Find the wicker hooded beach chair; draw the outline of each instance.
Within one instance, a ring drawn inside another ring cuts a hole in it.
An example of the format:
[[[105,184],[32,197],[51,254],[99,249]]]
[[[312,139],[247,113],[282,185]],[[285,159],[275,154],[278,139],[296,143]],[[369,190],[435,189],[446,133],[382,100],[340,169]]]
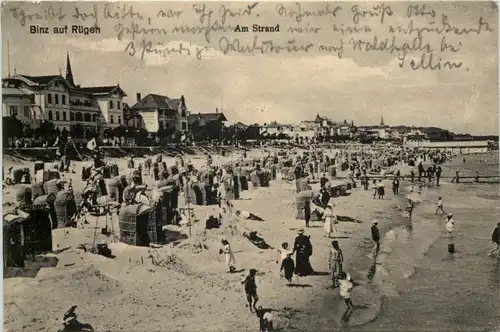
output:
[[[133,205],[129,205],[120,209],[119,216],[120,240],[121,242],[137,246],[149,246],[149,244],[157,242],[157,235],[156,216],[154,212],[154,208],[143,204],[135,204]]]
[[[45,194],[57,194],[61,189],[61,180],[57,179],[52,179],[45,182],[44,182],[43,186]]]
[[[40,196],[46,195],[43,187],[43,183],[32,183],[31,186],[32,198],[35,199]]]
[[[313,194],[313,190],[306,190],[298,193],[296,197],[296,219],[299,220],[304,220],[305,216],[304,209],[306,202],[311,202]]]
[[[24,232],[23,225],[27,219],[15,214],[5,214],[3,217],[3,268],[14,267],[24,268],[25,253]]]
[[[77,208],[75,199],[72,190],[62,190],[57,193],[54,203],[54,207],[57,218],[58,228],[62,228],[67,227],[71,225],[71,219],[75,216],[77,212]]]
[[[45,211],[45,209],[48,209],[49,219],[50,217],[51,228],[53,229],[57,228],[58,225],[57,220],[57,216],[55,212],[54,201],[55,203],[55,195],[53,194],[48,194],[50,195],[46,195],[40,196],[33,200],[33,210],[38,211]]]
[[[16,199],[17,203],[25,205],[31,205],[32,203],[32,193],[31,186],[27,185],[23,185],[18,188],[16,195]]]

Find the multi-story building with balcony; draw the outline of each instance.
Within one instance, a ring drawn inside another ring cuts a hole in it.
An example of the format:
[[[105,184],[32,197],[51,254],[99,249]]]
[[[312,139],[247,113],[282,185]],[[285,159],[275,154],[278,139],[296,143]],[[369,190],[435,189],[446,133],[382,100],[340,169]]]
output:
[[[123,99],[126,95],[119,85],[114,86],[84,87],[75,84],[68,54],[67,56],[66,78],[60,75],[36,76],[18,74],[3,80],[8,84],[15,86],[19,89],[31,95],[31,106],[34,111],[30,116],[35,123],[41,120],[51,121],[60,130],[65,129],[71,132],[76,127],[80,127],[84,138],[87,132],[117,127],[123,124]]]

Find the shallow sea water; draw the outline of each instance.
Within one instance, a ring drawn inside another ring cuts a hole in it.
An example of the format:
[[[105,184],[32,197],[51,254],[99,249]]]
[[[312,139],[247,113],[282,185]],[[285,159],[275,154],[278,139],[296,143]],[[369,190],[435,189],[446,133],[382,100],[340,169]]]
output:
[[[443,184],[440,190],[430,189],[423,194],[423,202],[415,208],[413,223],[388,231],[382,243],[381,252],[377,260],[373,282],[384,295],[382,309],[376,320],[363,326],[349,329],[353,331],[497,331],[500,327],[500,258],[487,256],[492,247],[491,234],[495,225],[500,220],[499,205],[499,186],[495,184]],[[445,235],[444,224],[445,217],[434,215],[438,196],[443,196],[446,212],[451,211],[457,224],[454,241],[456,254],[448,254],[448,240]],[[477,168],[482,166],[478,163],[474,163]]]

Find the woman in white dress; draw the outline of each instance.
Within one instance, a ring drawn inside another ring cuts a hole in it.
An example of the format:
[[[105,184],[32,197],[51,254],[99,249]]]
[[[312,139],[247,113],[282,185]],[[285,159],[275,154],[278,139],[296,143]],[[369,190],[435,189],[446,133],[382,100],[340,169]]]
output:
[[[226,263],[229,269],[230,274],[231,273],[235,271],[235,269],[234,265],[236,264],[235,257],[231,249],[231,247],[229,243],[226,239],[222,239],[221,242],[223,246],[223,248],[219,251],[224,254]]]
[[[334,219],[335,217],[333,212],[333,208],[332,204],[328,204],[325,210],[323,215],[324,221],[324,237],[329,237],[332,235],[330,234],[334,232],[335,225],[334,227]]]

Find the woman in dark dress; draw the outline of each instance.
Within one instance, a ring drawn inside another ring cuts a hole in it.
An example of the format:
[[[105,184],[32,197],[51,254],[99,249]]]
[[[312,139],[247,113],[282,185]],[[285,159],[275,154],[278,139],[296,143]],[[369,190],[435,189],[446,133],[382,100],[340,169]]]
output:
[[[293,253],[296,253],[296,262],[295,273],[299,276],[304,276],[311,275],[314,271],[310,263],[310,257],[313,252],[312,244],[311,244],[309,236],[304,236],[304,230],[300,229],[298,233],[299,234],[296,238],[294,244],[294,248]]]

